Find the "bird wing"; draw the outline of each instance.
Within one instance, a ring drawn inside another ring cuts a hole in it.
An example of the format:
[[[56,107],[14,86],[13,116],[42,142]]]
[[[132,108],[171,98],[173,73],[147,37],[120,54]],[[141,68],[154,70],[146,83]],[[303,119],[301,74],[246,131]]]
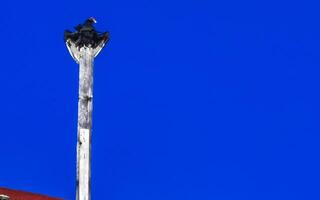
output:
[[[84,25],[81,24],[77,25],[75,28],[74,26],[75,30],[80,31],[83,26]]]

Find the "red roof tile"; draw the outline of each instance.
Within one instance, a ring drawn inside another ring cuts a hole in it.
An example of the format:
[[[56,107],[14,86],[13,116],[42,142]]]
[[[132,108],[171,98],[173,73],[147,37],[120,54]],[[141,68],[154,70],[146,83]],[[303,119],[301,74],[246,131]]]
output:
[[[36,194],[33,193],[16,190],[9,189],[0,187],[0,195],[5,195],[10,197],[10,200],[63,200],[59,198],[55,198],[44,195]]]

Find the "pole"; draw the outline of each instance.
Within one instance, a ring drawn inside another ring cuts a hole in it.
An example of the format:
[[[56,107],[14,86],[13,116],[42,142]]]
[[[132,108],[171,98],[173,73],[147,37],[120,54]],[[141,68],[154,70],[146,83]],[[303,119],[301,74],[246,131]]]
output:
[[[77,189],[76,196],[76,200],[91,200],[91,147],[92,125],[92,111],[93,89],[93,67],[94,59],[102,49],[109,38],[108,34],[104,33],[100,35],[93,29],[91,22],[96,20],[90,17],[83,26],[83,30],[91,29],[91,32],[78,32],[72,33],[68,31],[65,32],[65,39],[67,47],[72,57],[79,65],[79,88],[78,111],[77,143],[77,180],[76,185]]]
[[[93,87],[93,61],[94,57],[92,48],[84,47],[80,49],[79,64],[80,64],[79,71],[79,90],[78,113],[78,123],[77,146],[77,185],[77,194],[78,200],[91,200],[90,196],[91,166],[91,147],[92,113]]]

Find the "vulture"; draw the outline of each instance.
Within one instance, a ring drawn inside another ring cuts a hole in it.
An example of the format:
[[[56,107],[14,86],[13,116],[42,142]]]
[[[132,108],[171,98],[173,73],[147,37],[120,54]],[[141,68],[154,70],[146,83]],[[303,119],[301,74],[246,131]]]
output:
[[[64,39],[66,43],[70,39],[79,49],[85,46],[88,47],[96,48],[99,44],[106,42],[109,38],[109,36],[108,32],[103,32],[103,33],[96,31],[94,25],[96,22],[95,18],[91,17],[90,17],[82,24],[77,25],[79,26],[74,27],[76,31],[74,32],[68,31],[70,30],[65,30],[64,35]]]

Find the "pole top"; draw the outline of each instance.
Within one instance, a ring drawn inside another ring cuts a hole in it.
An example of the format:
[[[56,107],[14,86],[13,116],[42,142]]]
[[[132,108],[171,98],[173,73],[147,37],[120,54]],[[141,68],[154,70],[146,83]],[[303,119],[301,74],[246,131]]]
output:
[[[77,25],[74,32],[68,31],[70,30],[65,30],[64,35],[64,40],[69,51],[71,55],[78,64],[79,60],[79,56],[82,50],[86,49],[90,49],[93,54],[95,58],[101,50],[109,39],[109,33],[107,32],[100,32],[95,30],[94,24],[96,23],[96,19],[92,17],[90,17],[82,24]]]

